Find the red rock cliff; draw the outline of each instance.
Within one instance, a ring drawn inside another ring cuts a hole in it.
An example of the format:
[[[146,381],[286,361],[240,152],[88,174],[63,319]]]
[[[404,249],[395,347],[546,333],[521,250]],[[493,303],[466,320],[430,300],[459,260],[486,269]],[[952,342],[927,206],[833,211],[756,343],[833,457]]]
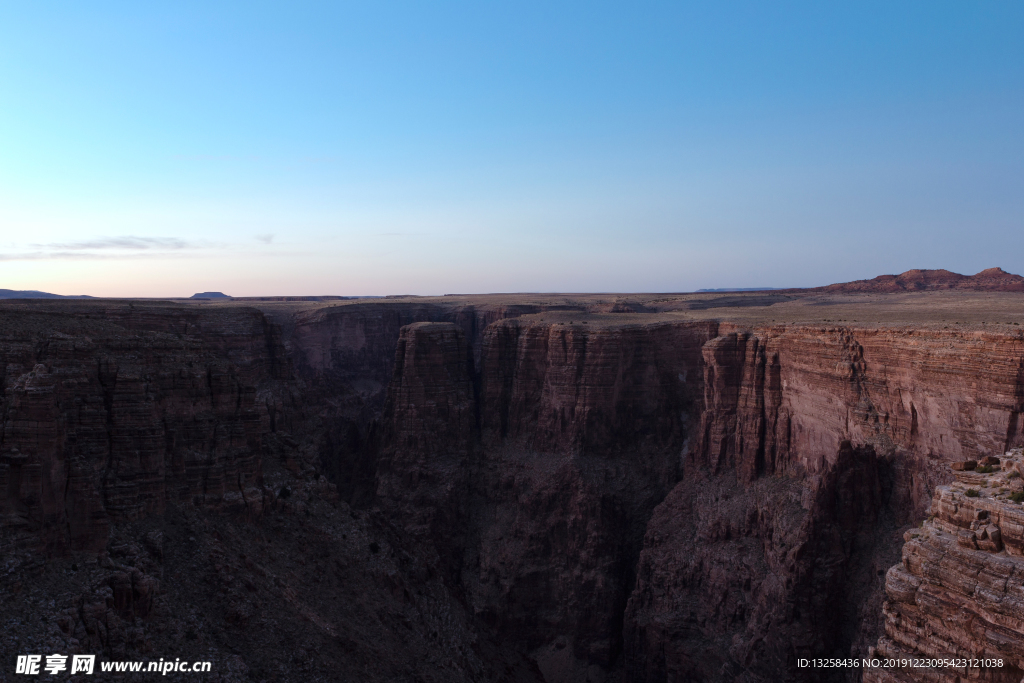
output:
[[[0,436],[0,501],[4,546],[61,550],[95,550],[105,547],[109,523],[161,512],[168,501],[196,500],[214,502],[243,495],[258,473],[264,424],[257,397],[261,387],[287,372],[279,340],[258,311],[240,308],[212,313],[195,308],[119,305],[28,304],[3,310],[3,338],[0,345],[2,432]]]
[[[878,632],[883,573],[898,551],[896,529],[923,516],[931,487],[949,480],[948,462],[1019,445],[1024,347],[1019,336],[938,331],[781,326],[726,334],[705,345],[704,407],[699,438],[683,480],[655,512],[648,529],[638,571],[639,577],[627,614],[627,652],[632,680],[718,680],[728,672],[754,680],[828,680],[821,673],[796,672],[795,658],[809,652],[824,656],[863,655]],[[831,512],[818,501],[844,497],[839,482],[852,480],[860,498],[877,502],[877,508]],[[880,456],[878,482],[858,463],[869,456],[844,457],[845,441],[871,446]],[[832,596],[823,603],[808,602],[807,595]],[[837,533],[844,543],[825,542]]]
[[[1024,511],[1018,501],[1024,488],[1020,474],[1024,464],[1020,449],[1004,455],[990,473],[967,471],[955,473],[956,482],[936,489],[929,518],[918,528],[906,531],[901,563],[891,568],[886,576],[885,631],[870,656],[883,660],[954,660],[943,667],[883,666],[864,670],[865,683],[927,681],[954,683],[963,680],[1017,683],[1024,675]]]

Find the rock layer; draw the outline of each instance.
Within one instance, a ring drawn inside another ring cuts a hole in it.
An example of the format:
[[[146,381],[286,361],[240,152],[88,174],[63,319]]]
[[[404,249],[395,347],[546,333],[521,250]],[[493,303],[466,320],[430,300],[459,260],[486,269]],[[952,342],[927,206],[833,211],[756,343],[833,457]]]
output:
[[[4,549],[95,550],[105,547],[110,523],[160,513],[168,501],[194,501],[218,505],[244,498],[258,475],[264,423],[257,401],[258,391],[288,373],[280,342],[258,311],[242,308],[212,313],[190,308],[150,306],[140,311],[130,304],[55,308],[39,304],[29,310],[5,309],[0,347],[4,393],[0,408],[3,418],[0,439],[0,501]]]
[[[906,531],[901,563],[889,569],[886,582],[885,631],[872,655],[881,659],[928,659],[989,660],[986,665],[956,663],[941,667],[887,667],[865,670],[864,681],[958,681],[963,679],[1017,683],[1024,675],[1024,511],[1019,503],[1024,487],[1020,474],[1024,461],[1019,449],[1006,454],[992,472],[957,471],[953,484],[937,487],[932,503],[932,515],[917,529]]]
[[[928,489],[950,480],[949,461],[997,452],[1019,442],[1022,344],[1019,336],[931,331],[782,326],[732,332],[723,324],[722,334],[705,345],[704,407],[698,439],[681,482],[652,516],[640,560],[638,581],[626,615],[630,681],[715,680],[736,676],[746,680],[830,680],[830,674],[795,670],[798,656],[863,656],[880,632],[881,575],[898,555],[898,528],[924,516]],[[861,482],[861,495],[879,506],[851,520],[849,511],[833,513],[816,501],[844,497],[839,483],[852,477],[843,461],[844,441],[871,447],[880,457],[877,483]],[[842,544],[825,543],[832,530],[841,529]],[[809,593],[836,598],[822,602],[807,601]]]

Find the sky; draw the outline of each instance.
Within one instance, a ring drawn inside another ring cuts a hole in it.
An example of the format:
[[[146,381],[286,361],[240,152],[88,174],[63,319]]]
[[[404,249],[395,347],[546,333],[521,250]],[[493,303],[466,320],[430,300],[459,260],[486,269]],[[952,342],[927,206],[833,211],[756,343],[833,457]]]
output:
[[[218,290],[234,296],[435,294],[483,292],[679,292],[702,288],[815,286],[919,268],[942,268],[969,274],[994,266],[1024,272],[1024,2],[911,2],[391,2],[40,2],[0,3],[0,287],[99,296],[171,297]]]

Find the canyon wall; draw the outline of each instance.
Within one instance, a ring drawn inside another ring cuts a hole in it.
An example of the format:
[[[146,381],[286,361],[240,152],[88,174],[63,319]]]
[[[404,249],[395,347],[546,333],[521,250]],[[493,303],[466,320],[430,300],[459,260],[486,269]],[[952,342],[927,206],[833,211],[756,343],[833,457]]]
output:
[[[341,675],[367,681],[540,681],[535,665],[482,632],[436,561],[410,554],[409,533],[378,514],[351,509],[319,467],[324,428],[335,414],[330,393],[315,385],[332,379],[293,371],[292,360],[308,362],[282,341],[282,325],[254,308],[99,302],[46,304],[0,306],[0,352],[3,360],[0,445],[0,625],[0,680],[6,680],[17,655],[35,652],[99,655],[101,660],[154,659],[169,653],[192,660],[212,660],[217,681],[334,681]],[[387,369],[393,365],[400,326],[383,343]],[[381,372],[369,357],[366,370],[354,372],[353,383]],[[423,435],[438,424],[421,424],[406,433]]]
[[[949,463],[1023,446],[1024,344],[1019,336],[956,330],[784,325],[741,326],[710,320],[662,320],[645,308],[591,314],[572,306],[373,303],[296,309],[92,303],[3,307],[3,423],[0,447],[0,546],[8,553],[46,552],[53,557],[127,557],[98,591],[121,591],[107,608],[155,627],[177,585],[160,567],[190,567],[182,531],[148,528],[149,520],[185,518],[208,559],[214,593],[179,593],[183,601],[209,595],[226,616],[197,618],[223,643],[255,637],[260,609],[280,609],[282,622],[266,633],[306,633],[320,656],[362,667],[367,681],[416,675],[426,680],[608,681],[839,680],[843,677],[794,668],[797,657],[866,655],[893,617],[882,610],[886,572],[899,558],[903,530],[924,517],[935,486],[950,483]],[[421,653],[386,671],[373,663],[383,641]],[[274,570],[245,559],[273,551],[261,534],[285,528]],[[361,610],[391,615],[358,633],[344,631]],[[443,673],[425,674],[422,658],[443,642]],[[80,616],[65,624],[81,643],[91,638]],[[238,538],[245,556],[237,559],[222,538]],[[260,660],[265,646],[254,644],[246,656]]]
[[[714,334],[714,326],[637,325],[625,328],[591,329],[585,324],[547,324],[536,321],[504,320],[488,327],[481,342],[480,369],[474,390],[474,358],[462,328],[450,323],[418,324],[403,328],[398,347],[395,378],[385,414],[385,444],[378,474],[377,498],[393,518],[405,521],[406,528],[425,535],[444,558],[476,615],[503,638],[530,653],[548,680],[603,680],[621,653],[621,619],[647,517],[680,476],[689,418],[697,409],[702,345]]]
[[[629,680],[825,680],[842,678],[842,674],[796,670],[795,661],[800,657],[864,655],[879,633],[884,571],[899,557],[898,530],[923,517],[933,486],[949,481],[949,461],[1003,450],[1020,442],[1022,342],[1019,336],[938,331],[783,326],[731,332],[723,325],[724,334],[705,345],[705,397],[699,437],[683,480],[656,511],[649,525],[627,618]],[[851,451],[848,442],[864,446]]]
[[[287,410],[282,405],[278,411],[295,421],[291,432],[301,423],[306,431],[317,434],[318,465],[336,484],[344,497],[360,507],[368,507],[373,501],[378,454],[382,446],[378,428],[394,373],[396,354],[402,326],[423,322],[449,322],[462,330],[475,366],[479,366],[485,328],[494,321],[552,310],[580,310],[567,305],[495,304],[488,305],[404,303],[358,303],[298,310],[267,307],[267,316],[282,329],[284,342],[302,385],[302,397]]]
[[[451,512],[435,542],[453,562],[474,610],[502,635],[530,653],[549,680],[716,680],[735,675],[751,680],[799,679],[794,659],[806,655],[864,653],[879,635],[884,573],[899,554],[900,529],[923,516],[931,487],[948,479],[948,461],[999,450],[1019,440],[1021,341],[1015,337],[959,332],[783,326],[738,331],[725,324],[596,325],[542,323],[531,317],[492,324],[483,335],[479,364],[455,342],[435,360],[448,364],[438,395],[459,396],[459,437],[438,426],[444,457],[406,439],[401,467],[381,471],[377,486],[392,507],[400,500]],[[397,470],[420,481],[446,481],[446,497],[419,498],[418,488],[397,486]],[[417,414],[416,394],[396,385],[392,395],[405,397],[391,417]],[[407,343],[441,343],[411,331]],[[471,412],[468,376],[479,374]],[[425,400],[432,408],[452,403]]]
[[[98,308],[66,305],[9,307],[0,312],[0,382],[5,390],[0,405],[0,486],[4,553],[19,549],[55,552],[98,550],[106,546],[110,523],[161,513],[168,501],[193,501],[217,505],[242,503],[259,474],[265,427],[257,395],[288,376],[288,364],[279,340],[258,311],[240,308],[217,311],[112,303]]]

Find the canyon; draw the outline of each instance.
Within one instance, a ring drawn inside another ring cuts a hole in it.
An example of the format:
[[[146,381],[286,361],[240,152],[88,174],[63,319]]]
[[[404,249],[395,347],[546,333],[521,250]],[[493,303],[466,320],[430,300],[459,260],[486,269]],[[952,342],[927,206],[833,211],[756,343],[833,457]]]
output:
[[[978,596],[962,592],[921,607],[931,576],[915,558],[942,552],[909,535],[923,520],[951,538],[966,503],[947,513],[954,464],[1024,447],[1024,302],[1018,293],[947,289],[941,291],[705,293],[681,295],[491,295],[350,300],[154,301],[70,300],[1,302],[0,532],[4,681],[18,653],[95,653],[106,659],[183,658],[214,661],[212,680],[626,682],[860,680],[861,671],[798,668],[798,659],[911,652],[937,656],[936,641],[906,635],[910,621],[943,618]],[[976,576],[983,560],[965,560],[951,573]],[[1007,620],[1024,618],[1006,599]],[[940,670],[930,680],[956,680]],[[1009,522],[995,522],[1011,540]]]

